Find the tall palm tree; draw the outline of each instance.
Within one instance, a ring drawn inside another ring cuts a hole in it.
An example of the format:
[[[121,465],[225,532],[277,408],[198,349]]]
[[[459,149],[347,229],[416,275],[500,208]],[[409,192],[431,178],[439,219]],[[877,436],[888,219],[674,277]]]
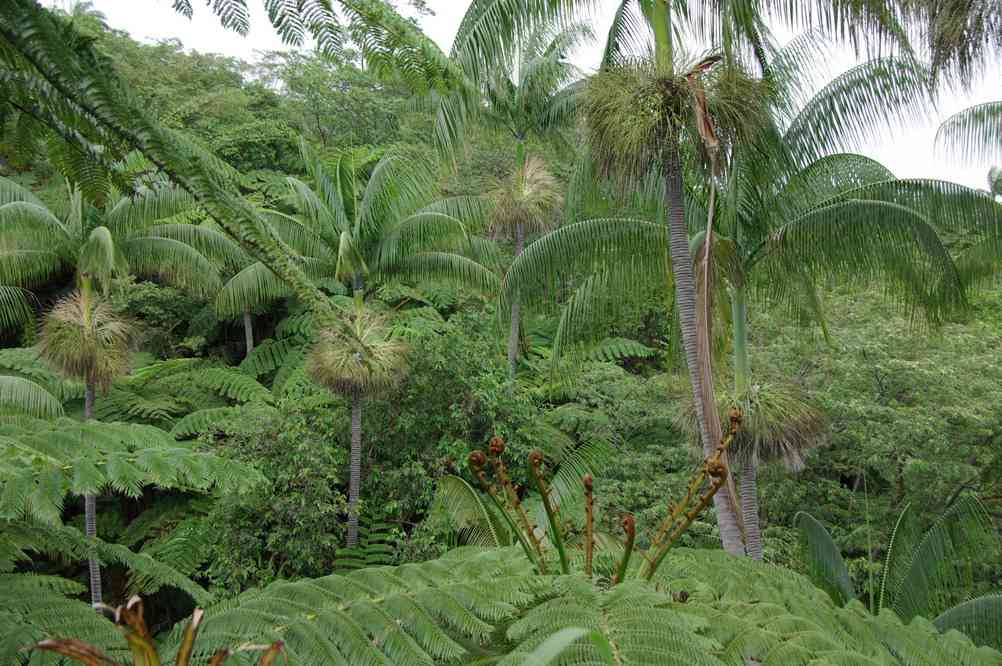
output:
[[[515,142],[515,166],[510,179],[496,194],[510,196],[509,202],[494,196],[497,209],[492,225],[504,230],[513,241],[516,259],[524,249],[527,231],[540,231],[547,222],[551,208],[556,206],[551,185],[541,188],[542,183],[551,180],[541,159],[528,153],[528,141],[534,140],[568,147],[564,134],[576,117],[580,99],[581,71],[567,60],[571,51],[593,37],[590,28],[582,23],[563,24],[558,21],[538,22],[532,31],[501,52],[473,57],[468,52],[462,29],[457,37],[452,56],[482,91],[480,98],[470,99],[467,89],[454,90],[450,95],[436,95],[436,138],[447,154],[457,152],[470,122],[477,122],[510,136]],[[514,379],[518,354],[520,330],[520,304],[516,298],[511,304],[508,350],[510,374]],[[475,18],[479,2],[467,9],[465,22]],[[494,63],[489,69],[481,60],[486,57]],[[532,215],[525,215],[529,208],[534,209]]]
[[[108,289],[113,278],[127,274],[158,278],[199,295],[211,294],[221,286],[216,262],[212,258],[236,249],[234,244],[212,227],[172,219],[194,210],[194,202],[185,192],[162,182],[137,185],[132,193],[113,193],[101,208],[85,200],[78,189],[71,186],[66,214],[61,216],[46,206],[30,191],[11,180],[0,177],[0,240],[5,258],[0,267],[0,283],[23,289],[30,289],[66,272],[88,275],[94,289]],[[2,301],[5,319],[17,317],[17,300]]]
[[[715,416],[715,402],[707,348],[700,341],[700,330],[706,331],[707,321],[701,327],[696,309],[696,285],[686,219],[686,197],[683,185],[683,155],[688,155],[693,166],[707,158],[712,166],[719,150],[718,127],[721,135],[735,140],[756,123],[764,91],[738,69],[713,57],[687,63],[676,43],[672,6],[663,2],[641,2],[634,8],[626,1],[621,6],[606,43],[604,68],[588,82],[583,108],[590,155],[599,175],[613,179],[622,190],[635,189],[638,182],[659,191],[659,212],[667,214],[669,245],[653,263],[662,273],[666,258],[670,260],[676,303],[704,453],[709,456],[720,441],[721,427]],[[729,487],[714,496],[723,545],[730,553],[742,552],[739,526]],[[628,273],[640,267],[624,256],[616,270]],[[586,253],[592,256],[609,248],[600,240]],[[520,277],[515,271],[511,280],[506,280],[505,298]],[[599,233],[608,240],[612,228]]]
[[[942,226],[957,228],[996,218],[999,209],[979,193],[952,184],[929,181],[898,181],[881,165],[857,155],[835,152],[860,140],[877,127],[874,117],[891,126],[914,113],[909,105],[928,95],[928,73],[910,60],[884,59],[868,62],[836,78],[803,103],[790,90],[814,46],[810,40],[798,40],[768,61],[775,116],[755,133],[732,145],[723,175],[714,179],[721,195],[711,202],[705,178],[698,174],[690,182],[685,207],[697,221],[712,209],[717,228],[712,235],[715,300],[731,304],[730,312],[716,324],[730,324],[734,354],[734,397],[753,405],[748,351],[747,300],[755,294],[792,304],[799,312],[820,316],[816,282],[848,275],[888,281],[908,306],[922,306],[934,320],[963,302],[963,285],[935,230]],[[519,287],[529,298],[544,293],[543,275],[592,273],[568,299],[555,345],[558,350],[584,332],[591,317],[622,298],[638,283],[662,283],[673,278],[661,253],[686,254],[691,241],[698,258],[706,239],[705,228],[677,226],[679,235],[659,223],[633,219],[600,219],[569,225],[537,241],[512,268],[504,292]],[[666,208],[659,180],[647,177],[648,191],[628,203],[645,219],[659,219]],[[744,457],[744,515],[755,516],[755,461],[763,455]],[[570,187],[583,200],[594,175],[583,170]],[[614,86],[606,83],[599,101],[609,105]],[[757,543],[757,518],[745,529]],[[622,153],[638,155],[636,146]],[[707,296],[697,292],[695,302]]]
[[[321,331],[316,342],[307,359],[307,371],[314,380],[347,398],[351,404],[351,440],[349,464],[349,515],[346,541],[348,548],[354,548],[358,542],[359,500],[361,477],[362,412],[364,400],[389,390],[406,375],[406,357],[407,349],[403,342],[392,337],[384,318],[365,306],[357,306],[348,313],[347,324],[355,333],[352,344],[348,344],[341,332],[329,330]]]
[[[361,302],[373,282],[393,277],[439,279],[470,285],[486,293],[492,293],[498,280],[493,273],[475,260],[477,244],[467,233],[467,224],[482,218],[485,202],[475,197],[434,198],[435,172],[433,166],[409,156],[391,152],[378,159],[373,153],[357,149],[340,153],[329,166],[302,140],[301,151],[309,182],[289,176],[290,199],[297,216],[265,211],[261,213],[308,276],[334,291],[353,295]],[[261,261],[245,266],[225,284],[215,301],[220,314],[237,317],[247,311],[293,294],[293,289]]]
[[[127,322],[117,316],[109,304],[102,301],[94,288],[94,277],[83,271],[79,275],[79,289],[58,302],[46,316],[39,337],[38,348],[40,356],[66,378],[83,381],[85,388],[84,420],[93,419],[96,390],[106,391],[114,379],[125,374],[128,370],[131,329]],[[88,561],[91,600],[94,605],[102,603],[101,567],[93,553]],[[88,537],[96,537],[96,496],[88,493],[85,497],[85,532]]]
[[[515,257],[520,257],[525,247],[526,232],[539,232],[546,229],[561,201],[561,195],[558,185],[540,158],[531,157],[496,190],[490,194],[493,201],[489,223],[494,231],[504,233],[514,238]],[[508,347],[509,376],[514,380],[517,364],[520,336],[520,303],[518,298],[514,298],[511,305]]]

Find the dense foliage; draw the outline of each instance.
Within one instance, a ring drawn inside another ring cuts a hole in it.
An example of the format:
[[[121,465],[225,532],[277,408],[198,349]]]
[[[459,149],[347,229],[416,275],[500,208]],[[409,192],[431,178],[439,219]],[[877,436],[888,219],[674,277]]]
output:
[[[33,664],[153,653],[206,664],[233,647],[233,660],[305,663],[760,663],[999,664],[1002,647],[1002,365],[1002,207],[996,169],[986,192],[928,179],[903,180],[856,150],[877,129],[901,131],[951,85],[968,85],[997,52],[1000,14],[985,2],[822,2],[805,14],[788,3],[623,1],[600,45],[602,68],[586,76],[570,55],[595,39],[582,0],[473,0],[447,54],[404,14],[429,11],[421,1],[262,2],[286,43],[317,47],[261,54],[254,63],[186,50],[178,40],[142,44],[115,28],[89,2],[51,10],[32,0],[13,0],[0,10],[0,661]],[[948,119],[939,138],[961,157],[999,155],[1000,115],[991,103]],[[892,50],[816,88],[814,74],[830,43]],[[217,0],[208,7],[226,29],[247,32],[248,2]],[[764,20],[813,30],[779,47]],[[710,55],[692,61],[683,34],[712,45]],[[113,623],[81,602],[120,606]]]

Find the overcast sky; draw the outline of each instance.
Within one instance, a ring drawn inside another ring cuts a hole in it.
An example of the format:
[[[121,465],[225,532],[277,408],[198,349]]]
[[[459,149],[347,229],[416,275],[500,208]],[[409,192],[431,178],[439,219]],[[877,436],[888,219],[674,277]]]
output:
[[[223,29],[202,1],[195,1],[195,18],[190,21],[172,11],[170,0],[93,0],[94,6],[105,14],[111,27],[127,31],[134,38],[141,41],[153,41],[176,37],[188,48],[200,51],[221,53],[252,61],[256,52],[286,48],[269,23],[260,0],[249,0],[252,12],[250,33],[245,37]],[[961,163],[936,150],[934,144],[936,129],[942,120],[962,109],[978,103],[1002,99],[999,71],[995,69],[970,94],[946,95],[928,122],[897,131],[891,136],[885,136],[858,150],[881,162],[899,177],[921,177],[951,180],[973,187],[984,188],[990,163]],[[420,18],[420,22],[426,33],[447,51],[468,2],[461,0],[426,0],[435,15]],[[606,0],[593,21],[598,35],[608,28],[617,2]],[[600,56],[600,45],[577,54],[578,64],[587,70],[596,66]],[[833,74],[842,71],[855,64],[852,54],[847,52],[833,59]],[[45,0],[48,5],[66,6],[70,0]]]

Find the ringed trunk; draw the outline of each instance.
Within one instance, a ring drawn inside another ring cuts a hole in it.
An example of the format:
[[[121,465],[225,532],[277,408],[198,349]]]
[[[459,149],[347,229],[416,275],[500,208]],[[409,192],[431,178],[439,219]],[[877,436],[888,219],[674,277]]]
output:
[[[88,567],[91,602],[95,607],[103,601],[100,566],[95,553],[91,552],[88,561]],[[84,495],[85,511],[85,533],[88,538],[95,538],[97,534],[96,517],[96,496],[92,494]],[[88,421],[93,418],[95,395],[95,384],[89,380],[86,385],[85,390],[84,421]]]
[[[518,294],[516,293],[511,306],[511,319],[508,343],[508,351],[509,375],[511,380],[514,380],[516,372],[520,338],[520,299]],[[525,232],[524,225],[518,223],[515,233],[515,258],[519,257],[524,250],[525,240]]]
[[[684,211],[684,191],[679,147],[677,143],[668,147],[665,162],[668,201],[670,256],[676,291],[676,299],[687,365],[694,397],[704,456],[712,455],[722,437],[721,426],[716,414],[712,374],[700,372],[704,365],[699,354],[697,300],[693,263]],[[713,497],[722,545],[727,552],[737,555],[744,555],[741,531],[729,488],[726,483]],[[714,406],[708,415],[706,405]]]
[[[360,392],[356,391],[352,396],[351,403],[351,437],[349,471],[349,513],[346,543],[348,548],[355,548],[358,543],[360,479],[361,473],[361,438],[362,416],[362,397]]]
[[[758,560],[763,560],[763,548],[759,520],[759,511],[757,495],[757,457],[753,451],[744,456],[740,484],[741,505],[746,534],[746,550],[749,557]]]

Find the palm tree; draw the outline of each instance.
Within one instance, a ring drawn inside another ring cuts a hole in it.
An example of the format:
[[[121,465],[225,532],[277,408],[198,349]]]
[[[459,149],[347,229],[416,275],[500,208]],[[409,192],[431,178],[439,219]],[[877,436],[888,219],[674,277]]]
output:
[[[515,143],[515,167],[510,179],[494,195],[496,210],[492,225],[513,239],[516,259],[524,251],[526,231],[541,231],[547,224],[551,209],[558,205],[559,198],[541,159],[528,153],[528,141],[533,140],[567,146],[562,132],[569,128],[576,116],[580,99],[580,71],[565,59],[572,50],[593,36],[586,24],[561,25],[553,22],[540,22],[532,32],[509,49],[513,54],[494,53],[489,59],[496,62],[492,68],[485,68],[481,60],[487,56],[473,57],[465,50],[462,31],[457,37],[452,56],[474,81],[481,81],[482,97],[471,102],[466,90],[457,90],[447,96],[436,96],[436,138],[447,154],[457,152],[469,123],[476,121],[512,137]],[[520,336],[520,303],[515,298],[511,304],[508,355],[511,378],[515,376]],[[475,2],[467,11],[465,21],[472,20],[480,9]]]
[[[694,63],[683,63],[673,40],[672,8],[664,2],[639,3],[639,11],[633,14],[628,1],[623,3],[610,33],[603,69],[588,82],[583,107],[590,156],[599,175],[613,179],[623,191],[647,185],[658,192],[660,212],[667,212],[669,247],[656,245],[662,254],[636,265],[628,252],[618,256],[616,271],[620,277],[646,266],[662,274],[669,256],[684,346],[705,455],[711,455],[720,439],[720,425],[711,415],[716,411],[707,349],[700,350],[698,315],[696,311],[696,287],[686,221],[686,198],[683,186],[683,154],[713,159],[720,148],[714,125],[720,126],[729,138],[740,136],[755,122],[762,92],[754,82],[730,65],[718,66],[720,58],[707,58]],[[590,241],[582,239],[576,250],[583,251],[556,270],[613,261],[608,241],[617,234],[616,226],[599,222]],[[742,547],[736,513],[728,487],[714,496],[723,544],[730,553],[741,553]],[[503,286],[505,301],[518,293],[531,259],[508,273]],[[644,246],[645,229],[632,239]],[[652,58],[636,58],[633,53],[652,53]]]
[[[884,167],[862,156],[834,152],[859,140],[875,128],[874,116],[893,126],[914,101],[928,94],[928,73],[910,60],[882,59],[865,63],[836,78],[803,104],[787,92],[813,46],[810,40],[799,40],[775,54],[770,67],[771,85],[776,92],[775,121],[764,123],[757,134],[732,147],[724,175],[714,180],[722,194],[713,201],[701,175],[689,189],[685,207],[697,219],[705,219],[710,209],[718,229],[712,234],[714,302],[730,303],[729,312],[718,318],[717,332],[730,323],[734,356],[734,399],[752,406],[761,403],[753,394],[748,354],[748,299],[756,294],[792,305],[797,312],[821,319],[816,282],[847,276],[886,280],[907,306],[921,306],[936,320],[963,302],[963,288],[957,270],[937,235],[937,228],[961,228],[999,219],[999,208],[980,193],[953,184],[931,181],[898,181]],[[539,297],[545,287],[543,276],[557,274],[569,277],[582,270],[593,274],[569,297],[554,346],[559,350],[580,336],[594,315],[627,296],[635,283],[663,283],[671,278],[662,253],[671,249],[704,248],[706,230],[687,232],[684,244],[662,225],[635,219],[600,219],[569,225],[537,241],[512,268],[504,290],[517,288],[530,297]],[[770,457],[761,452],[743,457],[743,515],[752,518],[746,527],[746,540],[758,543],[755,460]],[[648,191],[626,203],[645,218],[662,216],[665,205],[658,180],[647,178]],[[764,431],[802,433],[806,406],[794,401],[789,388],[775,387],[776,403],[794,405],[788,431],[779,422]],[[592,174],[582,170],[570,187],[577,197],[586,199]],[[614,86],[605,84],[602,97],[608,104]],[[790,445],[787,437],[767,445]]]
[[[314,380],[347,398],[351,404],[351,443],[349,465],[349,516],[346,542],[349,549],[358,544],[359,495],[361,479],[362,408],[364,399],[389,391],[406,375],[406,346],[399,340],[392,337],[383,317],[364,306],[357,306],[348,313],[347,324],[354,331],[354,336],[348,339],[339,331],[325,330],[320,332],[316,343],[308,356],[307,371]]]
[[[515,259],[524,252],[526,232],[539,232],[547,229],[555,209],[560,205],[561,197],[558,185],[546,168],[542,159],[531,157],[496,190],[490,194],[493,201],[490,217],[490,227],[496,232],[501,232],[514,238]],[[518,298],[513,298],[511,306],[508,345],[508,357],[510,377],[514,379],[517,364],[520,336],[520,303]]]
[[[466,224],[483,216],[484,202],[471,196],[434,200],[435,172],[431,165],[399,153],[389,153],[380,158],[364,150],[343,151],[330,167],[301,140],[301,151],[310,182],[289,177],[290,200],[298,216],[264,211],[263,215],[307,275],[333,291],[353,295],[361,302],[372,282],[393,278],[422,278],[448,280],[472,286],[486,293],[492,293],[498,280],[491,271],[470,257],[478,244],[469,237]],[[294,293],[291,287],[262,262],[250,263],[226,283],[215,301],[219,313],[234,317]]]
[[[78,189],[71,186],[67,213],[61,216],[47,207],[29,190],[8,179],[0,177],[0,223],[3,229],[0,239],[4,252],[0,283],[23,289],[30,289],[68,271],[88,275],[94,289],[106,290],[114,278],[128,273],[163,280],[200,295],[212,293],[221,286],[215,257],[225,255],[236,246],[213,227],[171,220],[194,209],[194,202],[183,191],[161,182],[139,185],[130,193],[114,193],[101,208],[87,202]],[[13,320],[18,317],[18,300],[3,300],[4,319]]]
[[[930,618],[938,630],[944,633],[952,629],[963,631],[978,645],[1002,649],[1002,596],[997,593],[971,598],[973,563],[988,561],[1002,553],[1002,548],[990,514],[976,497],[967,495],[948,506],[928,530],[921,530],[917,509],[910,503],[903,509],[891,533],[879,581],[870,580],[868,585],[869,609],[874,616],[889,608],[906,624],[916,617]],[[838,606],[859,598],[842,556],[831,536],[822,524],[808,513],[800,512],[795,518],[809,575],[816,585],[827,592]]]
[[[67,378],[79,380],[85,383],[84,420],[93,419],[96,389],[106,391],[114,379],[125,374],[128,370],[131,327],[115,313],[109,304],[100,299],[94,289],[94,277],[82,271],[79,275],[79,290],[58,301],[45,318],[38,343],[39,354],[57,371]],[[92,553],[88,560],[91,600],[94,605],[102,603],[101,575],[98,561]],[[85,534],[92,538],[96,536],[96,496],[88,493],[85,497]]]

